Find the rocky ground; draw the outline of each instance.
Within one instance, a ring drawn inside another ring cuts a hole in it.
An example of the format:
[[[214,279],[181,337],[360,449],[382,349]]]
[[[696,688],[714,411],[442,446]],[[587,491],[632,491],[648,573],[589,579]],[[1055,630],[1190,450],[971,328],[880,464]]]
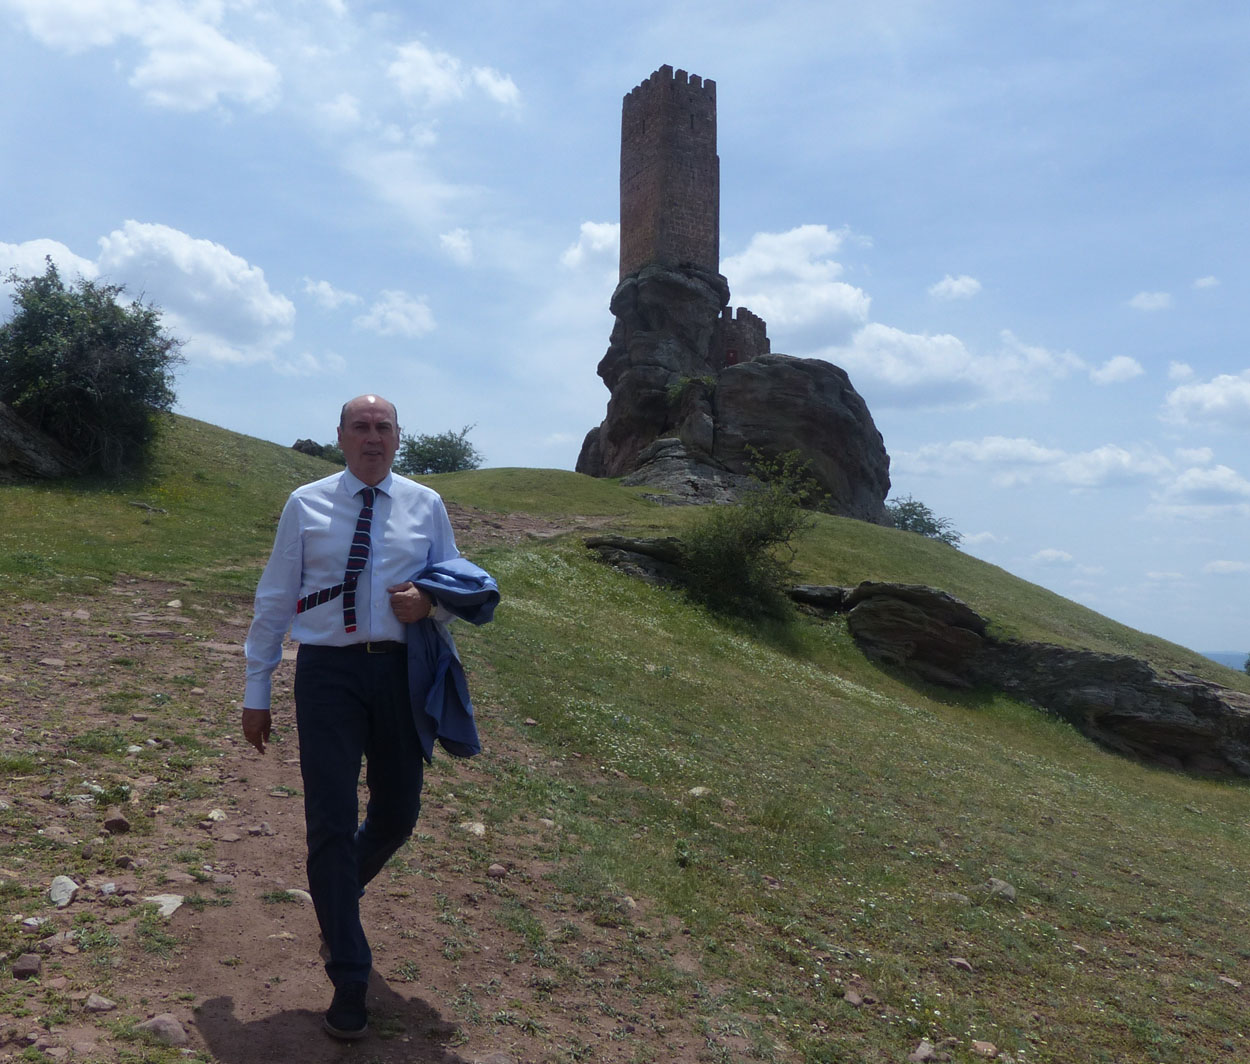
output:
[[[263,758],[243,742],[237,727],[248,600],[200,600],[173,583],[124,579],[89,596],[6,603],[0,658],[0,1060],[162,1061],[183,1058],[238,1062],[420,1061],[459,1062],[730,1060],[744,1048],[730,1033],[711,1037],[696,1017],[703,986],[682,929],[649,915],[645,898],[600,898],[589,908],[557,884],[560,861],[578,845],[551,810],[534,808],[500,824],[489,815],[490,783],[497,773],[518,763],[571,780],[582,770],[575,753],[556,761],[502,721],[504,707],[478,705],[486,752],[468,763],[440,756],[429,775],[418,834],[373,884],[361,905],[375,954],[370,1037],[347,1047],[326,1037],[319,1026],[331,993],[317,954],[318,932],[304,881],[301,788],[290,710],[291,667],[280,669],[275,686],[275,740]],[[457,511],[453,516],[463,547],[556,534],[566,530],[541,520]]]

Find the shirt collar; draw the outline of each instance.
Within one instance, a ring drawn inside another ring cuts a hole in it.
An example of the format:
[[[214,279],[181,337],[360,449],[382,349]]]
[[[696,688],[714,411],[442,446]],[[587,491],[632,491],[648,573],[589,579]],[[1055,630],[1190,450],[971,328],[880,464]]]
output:
[[[370,487],[348,470],[344,469],[341,482],[347,489],[350,495],[354,496],[360,493],[364,488]],[[388,496],[392,494],[391,489],[393,478],[393,473],[388,471],[387,475],[377,484],[372,486],[378,491]]]

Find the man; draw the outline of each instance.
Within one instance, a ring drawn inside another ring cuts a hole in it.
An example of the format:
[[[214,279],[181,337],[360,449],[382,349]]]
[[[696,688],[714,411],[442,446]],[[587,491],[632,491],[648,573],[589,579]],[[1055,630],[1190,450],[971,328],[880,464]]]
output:
[[[367,1031],[366,989],[371,969],[371,953],[359,917],[359,898],[367,884],[411,834],[417,819],[422,781],[422,747],[414,723],[408,680],[407,626],[434,614],[435,599],[411,581],[412,574],[459,557],[445,507],[436,492],[390,472],[401,438],[394,404],[376,395],[362,395],[343,406],[337,438],[348,468],[293,491],[282,512],[272,553],[256,591],[254,619],[246,641],[247,677],[242,723],[245,738],[263,754],[270,735],[270,683],[287,627],[300,645],[296,663],[295,698],[307,828],[309,885],[328,958],[326,970],[336,990],[323,1025],[336,1038],[357,1039]],[[368,802],[364,822],[358,825],[357,790],[362,756],[367,762]]]

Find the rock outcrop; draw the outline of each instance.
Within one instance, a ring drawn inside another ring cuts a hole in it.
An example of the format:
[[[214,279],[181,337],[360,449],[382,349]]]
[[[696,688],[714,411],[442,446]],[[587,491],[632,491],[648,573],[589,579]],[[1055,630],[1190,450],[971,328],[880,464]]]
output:
[[[684,501],[723,501],[719,495],[739,491],[752,470],[753,450],[767,457],[798,449],[836,513],[884,524],[884,501],[889,489],[889,457],[867,407],[842,370],[826,362],[763,352],[736,363],[725,349],[729,292],[724,276],[698,267],[649,265],[621,280],[609,305],[616,319],[608,349],[597,370],[611,393],[604,422],[586,435],[576,469],[593,476],[630,476],[633,483],[712,482],[710,487],[684,492]]]
[[[0,403],[0,483],[10,483],[35,479],[49,479],[72,475],[76,471],[73,459],[67,450],[51,437],[27,424],[7,405]]]
[[[1161,676],[1148,663],[1135,658],[1032,642],[996,639],[987,632],[988,621],[944,592],[921,586],[866,582],[845,593],[841,604],[850,632],[868,656],[900,667],[929,682],[955,687],[986,687],[999,690],[1063,718],[1088,737],[1117,752],[1192,771],[1250,776],[1250,696],[1175,669]]]

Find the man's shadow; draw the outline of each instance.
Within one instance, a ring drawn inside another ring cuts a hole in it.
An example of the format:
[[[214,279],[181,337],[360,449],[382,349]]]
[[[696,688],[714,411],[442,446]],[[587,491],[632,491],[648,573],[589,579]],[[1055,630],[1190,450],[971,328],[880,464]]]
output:
[[[227,995],[206,1000],[196,1011],[196,1025],[210,1052],[220,1064],[271,1064],[275,1061],[297,1060],[304,1064],[343,1060],[355,1050],[362,1054],[359,1059],[382,1064],[419,1061],[430,1064],[466,1064],[463,1058],[446,1048],[444,1043],[455,1033],[457,1027],[420,999],[406,999],[395,992],[375,973],[370,983],[368,996],[369,1030],[365,1037],[354,1042],[334,1040],[322,1029],[323,1010],[291,1009],[248,1023],[239,1022],[234,1013],[234,999]]]

